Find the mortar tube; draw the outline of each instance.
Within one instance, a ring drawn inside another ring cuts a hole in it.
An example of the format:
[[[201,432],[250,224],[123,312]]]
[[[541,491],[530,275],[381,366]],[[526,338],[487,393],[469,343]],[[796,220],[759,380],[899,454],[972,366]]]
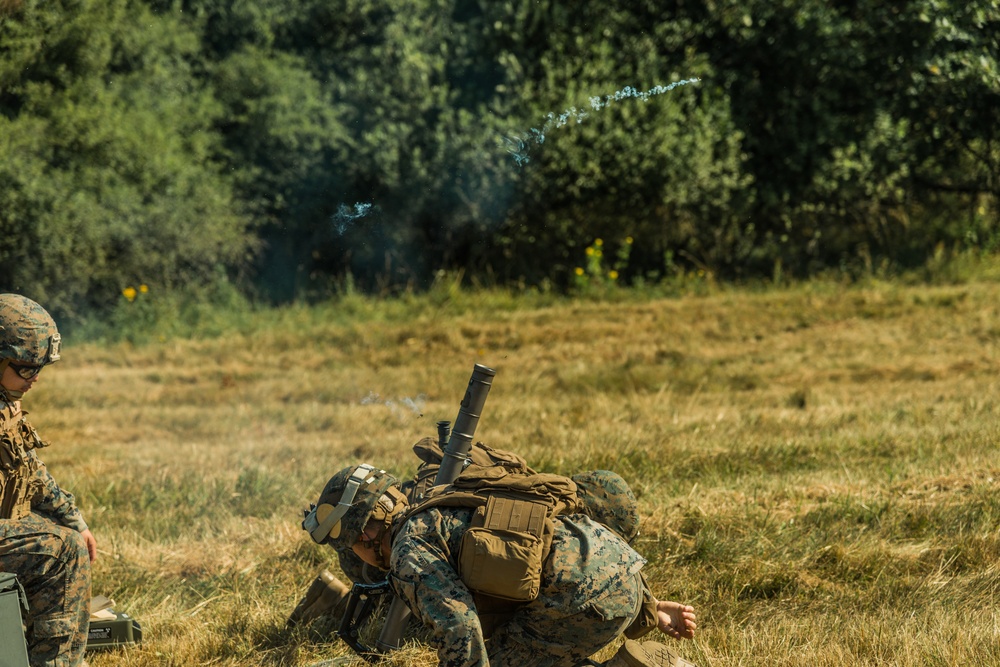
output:
[[[435,485],[452,483],[463,469],[472,445],[472,440],[495,375],[497,371],[476,363],[446,448],[442,462],[435,480]],[[399,648],[405,625],[411,613],[405,603],[399,597],[394,596],[375,647],[383,653]],[[442,433],[442,422],[438,422],[439,438]]]

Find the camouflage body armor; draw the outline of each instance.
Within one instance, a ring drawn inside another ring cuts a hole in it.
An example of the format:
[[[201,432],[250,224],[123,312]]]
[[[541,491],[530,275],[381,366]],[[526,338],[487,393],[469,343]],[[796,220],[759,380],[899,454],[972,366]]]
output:
[[[29,452],[44,445],[34,428],[26,420],[26,413],[21,411],[16,403],[0,401],[0,519],[22,519],[31,512],[31,500],[37,491],[40,483],[37,474],[41,466],[39,460]]]

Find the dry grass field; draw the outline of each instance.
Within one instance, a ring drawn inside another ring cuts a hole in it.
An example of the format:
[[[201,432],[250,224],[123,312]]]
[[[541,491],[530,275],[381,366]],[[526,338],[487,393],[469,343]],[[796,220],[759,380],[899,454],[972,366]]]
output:
[[[53,446],[42,454],[58,481],[75,493],[101,545],[93,592],[107,594],[142,623],[144,640],[139,648],[89,655],[92,667],[167,665],[308,665],[350,654],[323,620],[289,633],[283,622],[318,569],[336,562],[300,530],[301,513],[334,471],[365,460],[405,476],[417,467],[410,445],[455,415],[474,362],[498,370],[477,438],[521,453],[537,468],[552,472],[613,468],[633,484],[644,521],[638,548],[649,560],[647,571],[660,597],[693,603],[699,615],[699,637],[677,647],[701,667],[893,665],[1000,665],[1000,465],[997,391],[1000,374],[1000,285],[973,283],[948,287],[810,285],[768,292],[711,290],[704,295],[652,300],[526,302],[493,293],[377,303],[354,298],[326,306],[262,312],[207,337],[162,340],[139,346],[72,344],[26,399],[34,423]],[[414,645],[387,661],[395,665],[434,665],[434,653]]]

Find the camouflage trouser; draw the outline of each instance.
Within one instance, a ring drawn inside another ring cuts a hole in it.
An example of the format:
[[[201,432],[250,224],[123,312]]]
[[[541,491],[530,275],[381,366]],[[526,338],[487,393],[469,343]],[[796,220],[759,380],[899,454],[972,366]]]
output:
[[[15,573],[27,594],[29,609],[26,620],[28,650],[31,667],[76,667],[83,662],[89,625],[90,567],[88,552],[81,534],[75,530],[60,526],[47,519],[33,513],[20,520],[0,520],[0,570]]]
[[[642,584],[637,574],[588,604],[583,610],[569,616],[561,615],[559,605],[537,600],[521,609],[488,640],[489,664],[494,667],[573,667],[615,640],[637,616],[642,599]]]

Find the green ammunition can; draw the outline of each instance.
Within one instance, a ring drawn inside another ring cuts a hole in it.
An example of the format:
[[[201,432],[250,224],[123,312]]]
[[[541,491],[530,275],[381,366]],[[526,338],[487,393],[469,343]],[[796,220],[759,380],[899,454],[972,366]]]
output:
[[[25,667],[29,666],[26,643],[22,621],[22,610],[27,611],[27,601],[23,590],[14,573],[0,572],[0,667]]]
[[[102,650],[136,644],[140,642],[142,637],[141,627],[137,621],[125,613],[112,610],[108,610],[114,614],[114,618],[100,619],[91,618],[88,635],[87,646],[87,651]]]

